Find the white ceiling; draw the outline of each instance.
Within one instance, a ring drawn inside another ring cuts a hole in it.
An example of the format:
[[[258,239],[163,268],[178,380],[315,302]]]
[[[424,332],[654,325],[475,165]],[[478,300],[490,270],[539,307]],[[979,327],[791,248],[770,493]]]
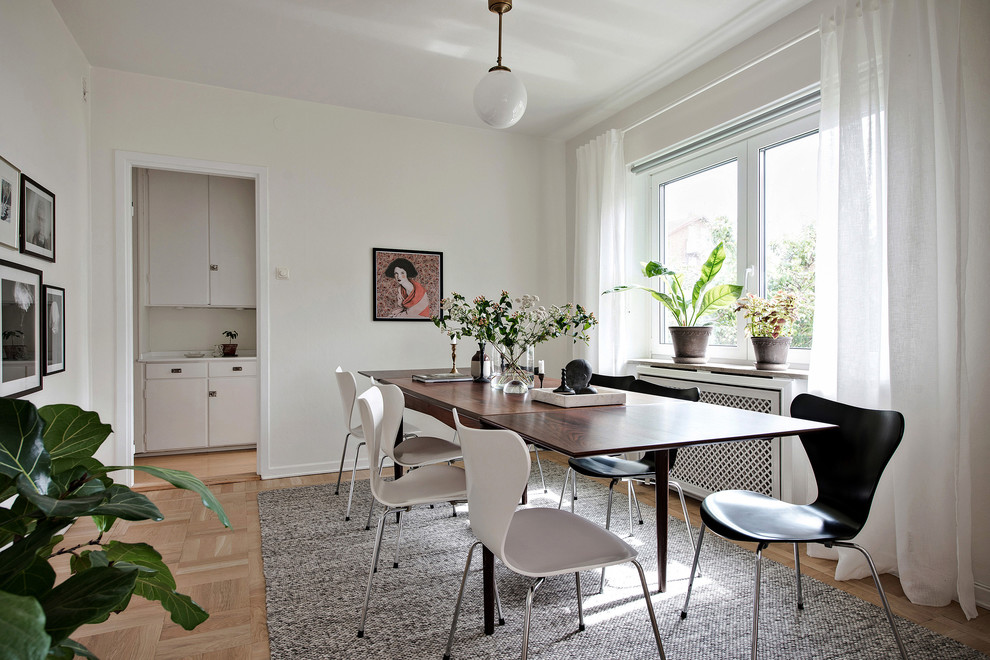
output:
[[[52,0],[91,65],[235,89],[468,126],[485,127],[473,112],[472,90],[497,57],[497,16],[487,10],[487,0]],[[503,25],[503,61],[525,82],[529,97],[527,113],[511,132],[568,139],[622,107],[645,96],[806,4],[810,0],[516,0]]]

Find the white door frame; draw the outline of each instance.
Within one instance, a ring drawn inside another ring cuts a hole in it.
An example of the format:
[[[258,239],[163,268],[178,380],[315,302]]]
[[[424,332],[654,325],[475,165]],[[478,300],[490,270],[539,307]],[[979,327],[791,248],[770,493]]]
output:
[[[264,479],[270,475],[270,421],[269,398],[270,360],[269,341],[269,254],[268,171],[266,167],[253,166],[117,150],[114,154],[115,241],[116,337],[114,462],[119,465],[132,465],[134,457],[134,301],[134,230],[132,212],[133,194],[132,171],[135,167],[247,178],[255,180],[256,235],[257,329],[257,350],[260,410],[257,471]],[[132,470],[119,475],[130,485],[134,482]]]

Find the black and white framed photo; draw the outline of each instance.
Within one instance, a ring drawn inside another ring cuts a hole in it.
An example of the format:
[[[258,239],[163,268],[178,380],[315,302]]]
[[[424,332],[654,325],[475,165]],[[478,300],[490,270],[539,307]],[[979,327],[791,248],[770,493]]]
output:
[[[31,255],[55,263],[55,195],[26,175],[21,174],[20,252]]]
[[[373,248],[373,317],[375,321],[393,320],[416,321],[430,321],[432,316],[440,313],[440,304],[442,293],[442,252]]]
[[[20,171],[5,159],[0,156],[0,243],[16,250],[19,248],[18,235],[19,220],[18,222],[20,190]]]
[[[0,259],[0,329],[2,333],[2,351],[0,355],[0,396],[16,397],[42,389],[42,271]]]
[[[65,371],[65,317],[64,313],[65,293],[64,288],[47,285],[43,285],[44,307],[44,330],[43,335],[44,357],[44,375],[46,376]]]

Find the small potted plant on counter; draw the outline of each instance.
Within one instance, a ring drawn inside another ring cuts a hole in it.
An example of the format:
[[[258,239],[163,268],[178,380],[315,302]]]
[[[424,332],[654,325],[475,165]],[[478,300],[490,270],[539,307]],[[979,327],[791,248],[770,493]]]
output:
[[[798,304],[796,294],[789,292],[778,292],[768,299],[750,294],[736,305],[736,311],[742,311],[747,321],[747,330],[750,335],[756,358],[755,366],[759,370],[782,370],[788,368],[787,358],[794,329],[794,324],[798,315]]]
[[[222,355],[225,357],[235,357],[238,344],[233,342],[235,341],[238,335],[237,331],[232,330],[222,331],[222,335],[228,338],[229,342],[227,343],[221,344],[222,350]]]
[[[714,284],[714,280],[721,269],[726,257],[724,244],[720,242],[712,251],[702,267],[700,276],[691,289],[686,291],[684,287],[684,276],[669,269],[659,262],[651,261],[643,265],[643,274],[648,278],[661,276],[667,283],[667,293],[639,285],[620,285],[606,291],[602,294],[638,289],[646,291],[670,310],[677,325],[669,327],[674,353],[673,361],[678,363],[699,364],[707,362],[707,348],[712,329],[711,323],[701,323],[701,319],[706,315],[728,307],[737,301],[742,292],[742,286],[734,284]]]

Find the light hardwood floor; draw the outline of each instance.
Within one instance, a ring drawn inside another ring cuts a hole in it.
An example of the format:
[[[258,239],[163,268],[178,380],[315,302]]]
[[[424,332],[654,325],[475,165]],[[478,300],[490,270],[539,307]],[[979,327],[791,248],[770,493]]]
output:
[[[138,485],[160,508],[166,519],[160,523],[119,521],[112,532],[115,539],[150,542],[160,553],[175,575],[179,591],[189,595],[211,613],[209,620],[191,632],[172,623],[159,605],[134,598],[129,609],[102,624],[84,627],[72,636],[103,659],[188,658],[223,660],[269,658],[257,498],[257,491],[335,482],[336,473],[261,481],[249,474],[231,478],[233,464],[192,454],[185,463],[168,456],[169,467],[187,468],[205,480],[219,482],[213,487],[232,521],[233,529],[225,531],[212,512],[203,509],[195,495],[187,492]],[[979,618],[967,622],[957,604],[937,608],[914,605],[905,598],[896,577],[887,574],[882,578],[893,612],[990,655],[990,612],[981,609]],[[802,572],[876,604],[880,602],[871,579],[837,582],[830,577],[835,563],[802,555]],[[71,531],[65,542],[70,545],[96,536],[93,526],[87,521],[80,521]],[[793,566],[790,546],[772,546],[764,555],[783,564]],[[642,504],[655,505],[652,488],[638,489]],[[672,496],[667,503],[670,514],[683,519],[678,501]],[[693,523],[698,524],[698,502],[688,499]],[[564,462],[548,451],[540,455]]]

